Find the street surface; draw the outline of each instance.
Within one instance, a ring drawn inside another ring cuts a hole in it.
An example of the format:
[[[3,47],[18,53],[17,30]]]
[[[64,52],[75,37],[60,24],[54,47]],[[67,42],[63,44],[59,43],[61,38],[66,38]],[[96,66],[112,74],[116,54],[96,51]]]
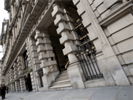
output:
[[[93,88],[83,89],[71,90],[55,91],[51,91],[35,92],[26,92],[14,93],[10,93],[6,95],[6,99],[4,100],[133,100],[133,86],[129,86],[117,87],[111,86],[113,87],[103,87]],[[2,100],[1,97],[0,100]]]

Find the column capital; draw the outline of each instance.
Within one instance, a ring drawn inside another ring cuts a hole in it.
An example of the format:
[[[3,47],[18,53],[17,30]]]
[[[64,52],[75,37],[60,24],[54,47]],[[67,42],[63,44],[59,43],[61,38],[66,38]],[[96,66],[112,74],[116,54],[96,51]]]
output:
[[[48,32],[48,29],[46,28],[40,27],[36,29],[35,32],[35,33],[38,32],[42,33],[43,32]]]
[[[57,6],[63,8],[65,8],[63,7],[67,4],[63,2],[65,1],[63,0],[54,0],[53,5],[53,7]],[[70,2],[70,0],[66,0],[65,2]]]
[[[48,30],[43,28],[39,28],[41,29],[37,29],[36,32],[35,30],[36,34],[34,37],[36,40],[38,38],[49,37]]]

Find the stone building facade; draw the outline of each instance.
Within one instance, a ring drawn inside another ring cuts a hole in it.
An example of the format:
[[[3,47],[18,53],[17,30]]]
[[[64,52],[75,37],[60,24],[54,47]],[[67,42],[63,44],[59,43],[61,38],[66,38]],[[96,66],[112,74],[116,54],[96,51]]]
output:
[[[2,75],[2,71],[1,60],[0,62],[0,87],[2,85],[4,81],[4,77]]]
[[[5,79],[5,84],[9,87],[10,91],[14,92],[27,91],[46,91],[51,90],[74,89],[86,88],[93,87],[110,86],[114,86],[133,85],[133,44],[132,46],[133,38],[133,13],[132,0],[9,0],[11,1],[5,0],[5,8],[9,13],[9,20],[7,20],[3,26],[3,30],[6,24],[6,31],[2,30],[1,39],[1,44],[4,50],[4,54],[2,62],[3,70],[3,75]]]

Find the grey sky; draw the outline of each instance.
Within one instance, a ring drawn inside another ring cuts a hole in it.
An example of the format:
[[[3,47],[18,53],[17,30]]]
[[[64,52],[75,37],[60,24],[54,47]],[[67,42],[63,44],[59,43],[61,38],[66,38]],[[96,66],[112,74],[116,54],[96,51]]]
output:
[[[1,12],[0,19],[0,32],[1,34],[2,24],[4,18],[7,19],[8,19],[9,15],[8,17],[8,14],[6,10],[4,10],[4,0],[0,0],[0,14]],[[0,54],[0,60],[2,58],[3,54],[1,52]],[[2,47],[0,45],[0,52],[2,49]]]

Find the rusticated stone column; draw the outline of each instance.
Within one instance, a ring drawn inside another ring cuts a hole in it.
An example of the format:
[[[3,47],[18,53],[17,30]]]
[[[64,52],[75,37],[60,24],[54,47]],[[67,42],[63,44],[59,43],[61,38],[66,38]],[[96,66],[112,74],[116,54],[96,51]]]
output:
[[[19,92],[18,83],[19,82],[15,79],[17,79],[19,74],[18,73],[19,69],[18,71],[20,63],[19,62],[19,58],[18,56],[17,61],[18,62],[14,63],[14,76],[15,74],[14,78],[15,82],[15,86],[16,92]]]
[[[14,81],[15,85],[16,92],[18,92],[18,87],[16,86],[18,86],[16,81],[14,80],[16,79],[18,75],[18,71],[17,64],[18,63],[14,62],[14,67],[13,65],[14,69],[14,79],[11,81]]]
[[[11,83],[14,78],[14,69],[10,69],[11,73],[11,77],[10,81]],[[11,84],[11,92],[14,92],[13,84]],[[14,65],[13,66],[14,68]]]
[[[11,86],[11,92],[14,92],[14,88],[12,83]]]
[[[18,72],[18,79],[20,76],[24,71],[24,66],[25,68],[24,63],[23,57],[24,56],[20,55],[17,60]],[[20,80],[18,80],[19,82],[18,83],[18,87],[19,91],[21,91]]]
[[[38,66],[40,63],[38,59],[37,58],[37,57],[34,58],[32,57],[37,55],[33,54],[33,53],[37,51],[37,47],[33,45],[35,45],[35,43],[36,42],[32,41],[32,39],[28,37],[26,42],[26,46],[28,58],[29,63],[28,68],[29,66],[32,70],[30,73],[31,80],[32,86],[33,91],[38,91],[38,88],[36,82],[35,71],[35,67],[38,69],[39,66]]]
[[[18,83],[16,80],[15,83],[16,92],[19,92]]]
[[[81,73],[80,71],[81,71],[79,67],[78,60],[75,55],[76,47],[76,43],[77,35],[75,31],[74,32],[74,28],[73,24],[74,20],[70,17],[69,12],[63,7],[65,6],[60,7],[57,3],[53,5],[53,9],[52,16],[55,17],[54,23],[57,27],[58,25],[57,34],[61,35],[60,42],[62,44],[64,44],[65,48],[63,50],[64,55],[67,55],[69,60],[70,64],[69,68],[67,69],[70,80],[73,87],[74,88],[84,88],[84,85]]]
[[[37,91],[38,91],[39,86],[38,85],[38,77],[36,73],[37,73],[37,71],[40,67],[40,62],[38,58],[37,49],[35,42],[35,39],[31,38],[29,38],[29,44],[30,48],[29,46],[31,55],[32,62],[32,66],[33,72],[30,73],[31,77],[32,78],[34,78],[35,82],[34,80],[34,85],[31,86],[36,89],[34,90]],[[32,79],[32,80],[33,80],[34,79]],[[32,83],[33,83],[33,82],[32,81]]]
[[[51,45],[51,39],[50,41],[49,36],[47,32],[47,31],[40,30],[36,30],[36,34],[35,37],[36,41],[37,51],[39,55],[39,59],[41,62],[40,67],[43,68],[43,72],[44,72],[43,78],[44,90],[48,90],[49,88],[49,87],[54,80],[55,82],[55,79],[59,73],[59,71],[57,69],[57,63],[55,59],[55,55],[54,55],[52,46]],[[50,74],[47,76],[46,74],[53,65],[54,65],[53,69],[52,69]],[[53,72],[55,73],[52,73]]]
[[[21,79],[20,77],[20,82],[21,92],[25,92],[26,90],[25,81],[23,77]]]
[[[11,83],[13,78],[14,80],[14,75],[13,77],[14,72],[13,74],[13,69],[10,69],[10,81]],[[12,84],[10,84],[10,91],[13,92]]]

